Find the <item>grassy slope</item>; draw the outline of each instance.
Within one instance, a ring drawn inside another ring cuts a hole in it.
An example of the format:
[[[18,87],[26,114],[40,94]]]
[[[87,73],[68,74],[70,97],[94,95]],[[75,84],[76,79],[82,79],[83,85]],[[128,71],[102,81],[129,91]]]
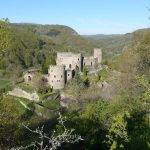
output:
[[[10,83],[10,81],[8,80],[0,80],[0,86],[3,86]]]

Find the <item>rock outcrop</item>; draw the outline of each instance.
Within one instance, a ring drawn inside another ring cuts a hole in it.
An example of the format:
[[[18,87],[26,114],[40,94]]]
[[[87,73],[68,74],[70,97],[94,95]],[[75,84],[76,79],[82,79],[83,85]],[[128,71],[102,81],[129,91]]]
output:
[[[29,93],[19,88],[14,88],[13,90],[8,92],[8,95],[12,95],[13,96],[25,98],[33,101],[38,102],[39,101],[39,97],[37,93],[36,92],[30,93]]]

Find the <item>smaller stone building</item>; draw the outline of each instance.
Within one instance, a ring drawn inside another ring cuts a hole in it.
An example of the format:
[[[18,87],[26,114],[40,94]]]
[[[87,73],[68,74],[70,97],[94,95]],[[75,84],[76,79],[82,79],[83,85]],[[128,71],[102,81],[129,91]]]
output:
[[[28,71],[24,73],[23,78],[25,83],[29,84],[32,83],[33,79],[38,71],[40,70],[38,69],[32,69],[28,70]]]
[[[26,73],[23,77],[24,78],[24,82],[27,83],[31,83],[33,78],[34,74],[30,73]]]

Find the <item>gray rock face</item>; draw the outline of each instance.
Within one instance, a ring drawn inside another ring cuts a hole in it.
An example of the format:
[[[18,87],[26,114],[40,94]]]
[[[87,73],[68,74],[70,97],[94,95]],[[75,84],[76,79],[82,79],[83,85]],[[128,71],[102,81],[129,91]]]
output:
[[[8,95],[12,95],[13,96],[25,98],[33,101],[38,102],[39,101],[39,97],[37,93],[36,92],[30,93],[29,93],[19,88],[14,88],[13,90],[8,92]]]

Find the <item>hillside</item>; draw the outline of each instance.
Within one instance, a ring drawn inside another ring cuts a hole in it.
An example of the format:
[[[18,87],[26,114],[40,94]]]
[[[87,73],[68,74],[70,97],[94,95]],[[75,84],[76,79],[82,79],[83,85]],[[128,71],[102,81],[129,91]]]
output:
[[[36,73],[37,77],[34,81],[34,85],[24,83],[21,79],[23,71],[30,68],[40,68],[44,74],[50,64],[55,64],[56,51],[63,51],[69,50],[75,52],[81,52],[90,54],[93,44],[79,35],[72,29],[66,26],[54,25],[16,24],[10,24],[8,28],[3,21],[3,29],[0,21],[0,54],[2,54],[0,60],[0,76],[4,76],[0,81],[0,125],[0,149],[18,149],[29,145],[29,149],[33,149],[33,142],[43,140],[42,150],[47,145],[47,141],[52,141],[49,139],[56,139],[56,144],[61,134],[61,140],[70,136],[71,138],[71,143],[63,143],[60,148],[63,150],[87,149],[91,150],[104,149],[108,150],[112,149],[117,150],[123,149],[130,150],[130,149],[147,150],[150,148],[150,130],[149,126],[150,114],[150,66],[150,33],[149,29],[139,30],[132,33],[132,38],[130,46],[128,46],[129,42],[130,34],[122,35],[99,35],[92,37],[93,42],[97,40],[104,44],[105,47],[111,46],[109,55],[104,54],[105,58],[111,58],[117,54],[116,48],[120,54],[107,61],[107,65],[102,64],[100,70],[92,74],[88,72],[88,68],[84,68],[83,74],[80,74],[78,69],[76,69],[74,78],[70,79],[62,91],[56,91],[52,88],[43,84],[39,79],[44,75],[40,72]],[[39,101],[35,101],[27,96],[7,95],[12,91],[17,92],[16,88],[20,88],[20,93],[31,94],[36,91],[39,97]],[[83,140],[78,143],[72,143],[72,132],[75,128],[74,134],[81,136]],[[58,120],[58,112],[61,112],[63,118],[59,117],[61,121]],[[48,140],[40,137],[42,135],[49,136]],[[33,134],[39,132],[40,136]],[[29,125],[27,129],[24,125]],[[52,143],[48,143],[50,147]],[[60,122],[63,122],[61,127]],[[33,132],[34,128],[36,132]],[[120,52],[124,49],[122,53]]]
[[[111,58],[116,55],[121,53],[124,47],[129,45],[131,42],[131,40],[132,34],[128,33],[123,35],[122,34],[118,34],[106,35],[102,34],[92,35],[85,35],[81,36],[83,37],[88,40],[88,41],[93,42],[99,47],[102,47],[103,49],[104,54],[104,58],[107,59]]]
[[[93,51],[94,44],[92,42],[88,42],[87,40],[83,38],[73,29],[67,26],[61,25],[49,25],[31,24],[26,24],[28,23],[21,24],[17,23],[19,24],[12,24],[12,26],[16,29],[29,31],[33,33],[37,36],[42,40],[47,43],[49,43],[51,42],[56,45],[60,47],[57,51],[66,51],[81,52],[85,54],[90,53],[94,52]]]
[[[15,24],[6,23],[7,24],[6,28],[3,28],[4,33],[6,36],[6,43],[7,45],[7,41],[10,41],[8,46],[6,48],[6,53],[3,54],[0,60],[0,70],[5,70],[4,74],[9,75],[11,71],[11,74],[15,73],[19,76],[24,69],[33,68],[31,67],[38,68],[42,68],[43,72],[46,73],[47,69],[50,64],[55,64],[55,60],[56,52],[59,51],[69,51],[78,53],[79,52],[83,53],[85,55],[89,55],[93,53],[93,49],[96,45],[88,41],[79,35],[76,31],[69,27],[61,25],[49,25],[29,24],[25,23],[23,24],[19,24],[15,23]],[[2,42],[1,47],[3,44]]]

